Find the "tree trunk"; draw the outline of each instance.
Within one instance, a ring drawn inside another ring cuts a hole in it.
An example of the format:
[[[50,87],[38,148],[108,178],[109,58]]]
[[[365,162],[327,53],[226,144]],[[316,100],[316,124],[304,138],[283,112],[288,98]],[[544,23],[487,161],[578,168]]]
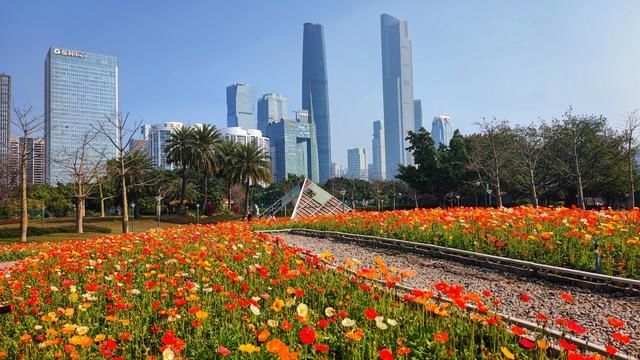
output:
[[[582,178],[581,173],[577,151],[577,147],[576,140],[574,140],[574,150],[573,154],[577,177],[577,185],[578,207],[584,210],[586,208],[584,198]]]
[[[628,150],[629,154],[628,165],[629,187],[629,194],[628,205],[629,209],[633,209],[635,206],[635,193],[633,175],[633,163],[634,163],[632,147],[633,133],[631,132],[628,139]]]
[[[129,232],[128,206],[127,193],[127,189],[125,176],[125,169],[124,160],[122,156],[120,157],[121,165],[121,181],[122,203],[122,232],[126,234]]]
[[[75,218],[76,224],[76,232],[82,235],[83,231],[83,218],[85,203],[84,199],[82,195],[81,195],[76,198],[76,202],[77,210],[75,215],[76,219]],[[82,190],[80,190],[79,194],[82,194]]]
[[[182,179],[180,197],[179,201],[181,210],[184,209],[184,201],[186,190],[186,175],[187,175],[186,171],[186,167],[183,163],[182,170]]]
[[[28,221],[27,187],[26,156],[26,143],[23,147],[20,166],[21,168],[20,180],[21,192],[21,214],[20,219],[21,239],[22,243],[27,241]]]
[[[102,183],[99,183],[98,185],[99,189],[100,205],[100,213],[101,213],[100,217],[103,218],[105,217],[104,200],[103,194]]]
[[[533,204],[536,209],[539,205],[537,191],[535,183],[534,173],[533,169],[530,169],[530,183],[532,199]]]
[[[202,210],[204,213],[207,204],[208,202],[208,171],[204,171],[204,190],[203,188],[204,197],[202,206]]]
[[[228,205],[228,206],[227,210],[231,211],[231,187],[232,189],[231,181],[229,181],[227,187]]]
[[[246,215],[249,210],[249,207],[250,203],[249,198],[250,182],[247,180],[245,183],[246,188],[245,189],[245,213]]]

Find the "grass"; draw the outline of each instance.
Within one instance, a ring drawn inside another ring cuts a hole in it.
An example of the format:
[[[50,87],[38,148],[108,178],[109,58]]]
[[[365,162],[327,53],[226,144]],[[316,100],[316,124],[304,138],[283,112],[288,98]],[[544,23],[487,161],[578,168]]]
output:
[[[71,232],[55,233],[44,235],[28,236],[28,242],[40,242],[87,239],[106,235],[103,233],[86,231],[83,235]],[[84,221],[85,226],[89,225],[88,229],[99,227],[109,229],[111,234],[118,234],[122,233],[122,225],[119,217],[91,218],[87,217]],[[32,219],[29,223],[29,228],[66,227],[72,229],[75,223],[73,218],[55,218],[53,219],[45,219],[44,223],[41,219]],[[133,223],[134,227],[133,232],[143,232],[158,226],[156,218],[143,217],[142,219],[136,219]],[[0,239],[0,245],[19,242],[19,237],[14,237]],[[0,230],[10,229],[14,230],[20,228],[15,224],[7,224],[5,225],[0,225]],[[166,228],[174,226],[180,226],[173,223],[160,221],[160,228]]]

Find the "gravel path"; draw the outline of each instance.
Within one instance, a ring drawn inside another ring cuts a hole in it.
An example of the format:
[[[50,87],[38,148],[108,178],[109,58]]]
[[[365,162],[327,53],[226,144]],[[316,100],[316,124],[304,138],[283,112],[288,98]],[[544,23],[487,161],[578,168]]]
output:
[[[607,317],[612,316],[624,320],[626,324],[621,332],[632,337],[632,342],[626,350],[638,351],[640,347],[640,299],[621,296],[593,293],[573,287],[554,284],[541,280],[527,279],[508,274],[421,255],[414,255],[383,249],[363,247],[355,243],[347,243],[318,238],[313,238],[279,232],[280,237],[289,245],[309,250],[316,254],[326,251],[330,252],[338,262],[347,259],[355,258],[363,262],[365,266],[373,266],[372,258],[380,256],[389,267],[394,266],[400,269],[408,268],[415,272],[416,276],[406,281],[404,285],[422,289],[427,288],[433,290],[433,284],[443,281],[452,284],[460,284],[468,291],[480,293],[484,290],[490,290],[502,303],[498,310],[504,314],[535,322],[536,313],[541,312],[553,319],[563,316],[563,312],[569,311],[569,316],[587,329],[588,341],[603,345],[607,344],[612,330],[607,321]],[[568,305],[559,296],[561,292],[570,293],[575,299],[574,304]],[[521,300],[519,295],[524,292],[532,298],[527,304]]]

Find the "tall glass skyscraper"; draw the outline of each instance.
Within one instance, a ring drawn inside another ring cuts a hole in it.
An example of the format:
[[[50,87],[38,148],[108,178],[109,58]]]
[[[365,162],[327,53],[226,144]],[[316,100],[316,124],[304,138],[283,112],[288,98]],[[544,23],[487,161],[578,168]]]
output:
[[[95,132],[98,123],[106,124],[106,118],[116,116],[118,109],[118,69],[116,57],[60,48],[50,47],[45,62],[45,147],[46,183],[53,185],[59,182],[67,182],[71,180],[71,175],[64,168],[60,162],[78,149],[78,142],[86,133]],[[116,157],[117,153],[115,148],[105,135],[99,133],[91,142],[87,156],[88,162],[97,161],[103,155],[108,159]],[[113,138],[117,138],[117,128],[114,126],[107,129]]]
[[[423,127],[422,112],[421,100],[420,99],[416,99],[415,101],[414,99],[414,107],[415,127],[415,131],[417,131],[421,128]]]
[[[258,130],[265,132],[267,124],[277,121],[286,117],[287,115],[287,106],[288,102],[286,97],[280,94],[274,93],[269,93],[264,95],[258,100],[257,107],[257,120]]]
[[[327,71],[324,38],[322,25],[318,24],[304,23],[303,48],[302,81],[302,108],[309,111],[309,115],[312,117],[317,129],[318,158],[319,162],[319,179],[321,183],[326,182],[331,176],[331,150],[329,105]]]
[[[396,174],[399,164],[407,165],[412,164],[412,155],[406,148],[410,145],[406,138],[410,130],[415,130],[412,64],[412,48],[408,33],[407,22],[399,20],[387,14],[381,14],[381,37],[384,116],[386,149],[386,169],[388,178],[393,179]]]
[[[385,147],[384,132],[382,122],[379,120],[373,122],[372,156],[371,180],[382,180],[386,179]]]
[[[445,115],[441,115],[433,118],[431,135],[435,143],[436,150],[441,144],[448,147],[450,142],[453,135],[452,125],[452,121],[450,117]]]
[[[271,152],[270,150],[273,180],[275,182],[287,179],[288,175],[292,174],[304,176],[318,183],[318,149],[316,127],[313,121],[306,110],[299,110],[296,114],[296,119],[281,119],[267,125],[266,134],[270,142]]]
[[[249,84],[237,83],[226,87],[227,109],[227,127],[241,127],[245,129],[256,129],[256,121],[254,117],[254,106],[255,96],[253,90]]]
[[[0,157],[4,158],[8,155],[9,142],[9,138],[11,134],[12,100],[12,94],[11,77],[1,72],[0,77]]]

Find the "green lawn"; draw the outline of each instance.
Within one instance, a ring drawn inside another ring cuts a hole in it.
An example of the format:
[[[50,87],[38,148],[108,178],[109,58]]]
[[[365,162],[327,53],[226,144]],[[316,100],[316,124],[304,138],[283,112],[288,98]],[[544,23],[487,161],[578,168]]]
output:
[[[56,233],[44,235],[29,236],[28,241],[33,242],[58,241],[74,239],[85,239],[108,235],[108,234],[92,232],[86,232],[82,234],[72,233]],[[88,217],[84,219],[84,225],[93,225],[110,229],[112,234],[118,234],[122,232],[121,222],[119,217],[91,218]],[[45,219],[44,223],[41,219],[31,219],[29,223],[29,227],[37,228],[46,227],[74,226],[74,218],[56,218],[54,219]],[[133,223],[133,231],[137,232],[141,232],[158,227],[157,219],[149,217],[144,217],[141,219],[136,219]],[[0,238],[0,244],[7,244],[19,241],[19,238]],[[162,228],[177,226],[181,226],[178,224],[161,221],[160,226]],[[0,229],[16,229],[20,227],[15,224],[10,224],[6,225],[0,225]]]

